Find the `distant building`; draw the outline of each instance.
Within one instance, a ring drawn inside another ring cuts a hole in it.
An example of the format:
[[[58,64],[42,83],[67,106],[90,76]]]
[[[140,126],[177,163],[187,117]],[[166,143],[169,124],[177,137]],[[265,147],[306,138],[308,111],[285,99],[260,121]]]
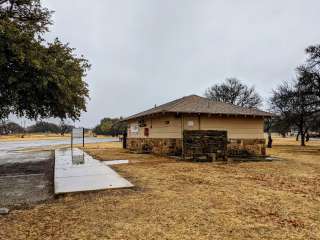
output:
[[[185,131],[191,131],[204,132],[208,130],[214,130],[226,132],[227,138],[227,149],[228,155],[241,155],[245,154],[260,155],[265,155],[264,118],[271,117],[271,114],[257,109],[249,109],[221,102],[214,101],[195,95],[190,95],[153,108],[126,118],[128,123],[127,142],[128,149],[143,152],[151,152],[159,154],[180,155],[183,151],[183,137]],[[210,139],[210,136],[206,138]]]

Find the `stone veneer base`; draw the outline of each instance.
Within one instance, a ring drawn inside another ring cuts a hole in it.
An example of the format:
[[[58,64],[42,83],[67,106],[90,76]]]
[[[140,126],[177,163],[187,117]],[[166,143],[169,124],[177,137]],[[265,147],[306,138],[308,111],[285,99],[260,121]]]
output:
[[[182,138],[127,138],[127,148],[132,151],[140,153],[153,153],[163,155],[178,156],[182,155]],[[265,139],[229,139],[227,146],[227,156],[266,156],[266,146]]]

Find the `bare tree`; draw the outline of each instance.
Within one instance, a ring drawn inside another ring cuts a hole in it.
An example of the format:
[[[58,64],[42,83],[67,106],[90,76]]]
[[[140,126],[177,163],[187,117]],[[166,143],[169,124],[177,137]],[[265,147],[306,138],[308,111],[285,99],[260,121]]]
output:
[[[220,84],[216,84],[206,90],[205,95],[208,98],[214,100],[228,103],[243,107],[250,108],[256,108],[262,105],[262,100],[260,96],[256,91],[254,87],[249,87],[244,84],[236,78],[227,78],[224,83]]]
[[[299,131],[301,138],[301,146],[305,146],[306,136],[310,127],[310,124],[313,120],[313,115],[319,111],[319,106],[316,104],[314,104],[316,98],[315,96],[306,94],[306,87],[302,86],[297,81],[292,84],[285,82],[273,91],[273,95],[270,102],[273,110],[279,116],[280,120],[287,123],[297,127]]]
[[[319,122],[320,106],[320,45],[314,45],[316,46],[311,46],[306,49],[307,58],[306,63],[297,68],[297,80],[291,85],[286,82],[280,86],[275,90],[271,99],[271,104],[274,110],[279,116],[282,121],[298,129],[297,140],[301,137],[301,145],[305,146],[305,140],[309,141],[309,130],[313,130],[318,129],[317,123]]]

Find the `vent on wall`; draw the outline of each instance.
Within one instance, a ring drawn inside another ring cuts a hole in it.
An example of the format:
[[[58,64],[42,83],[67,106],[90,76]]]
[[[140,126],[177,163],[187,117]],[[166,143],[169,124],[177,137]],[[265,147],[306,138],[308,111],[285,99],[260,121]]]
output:
[[[146,125],[145,121],[146,120],[143,119],[139,120],[138,124],[139,122],[139,127],[145,127]]]
[[[188,121],[187,124],[188,127],[193,127],[194,125],[194,121]]]

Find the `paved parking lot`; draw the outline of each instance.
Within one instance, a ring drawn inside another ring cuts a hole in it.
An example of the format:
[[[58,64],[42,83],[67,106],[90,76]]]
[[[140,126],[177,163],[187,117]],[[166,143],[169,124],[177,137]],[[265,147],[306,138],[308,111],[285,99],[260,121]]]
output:
[[[37,152],[25,154],[21,154],[17,153],[9,156],[6,162],[0,164],[0,207],[7,206],[14,206],[24,204],[31,204],[49,199],[53,197],[53,178],[54,156],[52,151],[45,151],[41,152]]]
[[[50,199],[56,194],[61,193],[98,190],[113,188],[124,188],[134,186],[107,165],[122,164],[127,163],[127,160],[122,160],[103,162],[93,159],[91,156],[76,148],[72,152],[70,148],[64,148],[51,151],[19,152],[11,152],[2,158],[0,165],[0,207],[13,207],[23,204],[31,204]]]

